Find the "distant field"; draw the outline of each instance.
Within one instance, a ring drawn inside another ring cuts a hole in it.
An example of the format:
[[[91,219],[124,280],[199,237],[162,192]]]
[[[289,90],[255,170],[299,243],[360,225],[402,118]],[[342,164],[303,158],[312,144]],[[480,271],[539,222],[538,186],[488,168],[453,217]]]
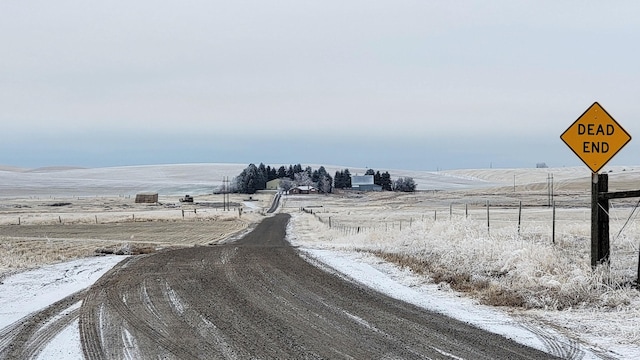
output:
[[[112,253],[128,254],[155,251],[163,248],[206,245],[218,242],[247,228],[261,219],[272,198],[272,193],[253,195],[251,201],[245,195],[231,195],[232,208],[226,211],[222,208],[222,196],[211,195],[197,196],[194,204],[180,203],[177,197],[166,196],[160,198],[160,204],[135,204],[132,197],[86,197],[10,198],[0,199],[0,249],[4,250],[0,261],[0,275],[19,270],[81,257]],[[244,208],[241,215],[238,207]]]
[[[133,166],[89,169],[65,168],[23,169],[0,167],[0,198],[31,198],[113,196],[132,196],[139,192],[157,192],[162,195],[181,196],[185,194],[210,194],[220,185],[225,177],[231,179],[239,174],[248,164],[180,164],[173,165]],[[417,184],[419,190],[456,190],[483,187],[493,187],[512,186],[515,178],[516,185],[521,186],[528,185],[537,186],[546,185],[548,175],[552,173],[558,185],[563,183],[576,184],[578,190],[588,186],[589,172],[586,168],[524,169],[495,169],[432,171],[415,171],[391,169],[374,169],[381,171],[389,171],[393,179],[406,176],[413,177]],[[623,174],[634,173],[634,168],[615,167],[612,176],[619,177]],[[338,170],[342,170],[348,167],[324,165],[329,174],[333,175]],[[367,169],[350,167],[352,175],[363,174]],[[321,165],[308,165],[315,169]]]

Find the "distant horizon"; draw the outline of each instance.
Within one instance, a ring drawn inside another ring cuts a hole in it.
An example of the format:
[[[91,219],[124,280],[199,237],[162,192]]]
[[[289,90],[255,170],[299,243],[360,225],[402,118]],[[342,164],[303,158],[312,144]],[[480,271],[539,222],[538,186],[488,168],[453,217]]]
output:
[[[552,168],[580,166],[585,164],[556,135],[544,138],[508,137],[488,139],[468,137],[440,137],[431,135],[420,138],[349,137],[329,138],[311,136],[286,136],[274,137],[244,136],[220,136],[187,132],[183,134],[121,134],[70,133],[66,136],[51,135],[35,138],[28,142],[20,135],[8,139],[0,144],[0,166],[31,169],[47,167],[71,167],[94,168],[104,167],[195,163],[264,164],[348,164],[353,167],[363,168],[396,169],[432,171],[462,169],[519,168],[535,168],[538,163],[543,163]],[[634,140],[610,161],[609,165],[634,164]]]
[[[195,164],[168,164],[134,165],[115,167],[61,169],[4,169],[0,165],[0,197],[31,196],[85,196],[134,194],[140,192],[156,192],[168,195],[203,194],[212,192],[215,186],[220,186],[225,178],[230,179],[237,177],[248,164],[208,163]],[[566,186],[571,182],[574,188],[588,192],[591,171],[585,166],[557,168],[525,168],[459,169],[437,171],[398,169],[377,167],[372,169],[382,172],[388,171],[393,179],[401,177],[412,177],[417,185],[417,189],[422,191],[467,189],[475,187],[511,186],[534,183],[543,184],[549,180],[549,174],[553,174],[554,179]],[[604,172],[612,172],[615,179],[623,179],[623,183],[615,180],[609,184],[627,189],[637,187],[637,178],[640,171],[640,166],[605,167]],[[310,166],[314,169],[324,166],[333,178],[335,172],[348,168],[352,175],[363,175],[366,169],[357,167],[332,164],[300,163],[304,166]],[[279,164],[267,164],[275,167]]]

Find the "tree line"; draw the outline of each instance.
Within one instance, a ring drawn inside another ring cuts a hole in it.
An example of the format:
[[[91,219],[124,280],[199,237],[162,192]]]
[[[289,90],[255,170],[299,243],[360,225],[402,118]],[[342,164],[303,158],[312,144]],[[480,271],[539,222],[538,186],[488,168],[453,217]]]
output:
[[[299,164],[286,166],[274,167],[261,163],[257,166],[251,163],[231,182],[231,191],[248,194],[253,194],[257,191],[266,189],[267,182],[276,179],[281,179],[280,187],[284,192],[299,186],[312,186],[322,193],[330,193],[335,189],[348,189],[352,187],[352,177],[349,169],[336,171],[335,176],[331,177],[322,165],[316,170],[308,166],[304,168]],[[401,177],[393,181],[388,171],[382,172],[368,169],[364,175],[373,175],[375,185],[379,185],[383,191],[393,191],[412,192],[416,190],[416,185],[412,177]]]

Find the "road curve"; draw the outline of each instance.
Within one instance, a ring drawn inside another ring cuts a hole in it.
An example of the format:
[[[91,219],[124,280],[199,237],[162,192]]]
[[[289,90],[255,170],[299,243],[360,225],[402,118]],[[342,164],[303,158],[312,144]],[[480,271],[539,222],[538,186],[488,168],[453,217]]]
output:
[[[280,214],[265,219],[255,230],[236,242],[223,245],[167,251],[141,257],[132,257],[116,266],[88,290],[79,315],[81,338],[84,356],[88,359],[158,358],[169,359],[302,359],[548,359],[552,356],[466,324],[394,299],[324,271],[304,261],[285,240],[285,229],[290,215]]]

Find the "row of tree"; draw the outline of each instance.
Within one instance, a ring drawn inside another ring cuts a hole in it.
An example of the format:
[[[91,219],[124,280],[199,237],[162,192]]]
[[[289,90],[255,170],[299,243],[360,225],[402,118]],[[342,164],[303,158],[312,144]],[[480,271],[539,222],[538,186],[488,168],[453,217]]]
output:
[[[282,179],[280,186],[283,190],[287,191],[296,186],[314,186],[322,192],[330,193],[332,189],[333,180],[322,165],[317,171],[308,166],[304,170],[300,164],[286,166],[281,166],[277,169],[260,163],[260,165],[251,164],[246,168],[235,178],[231,185],[231,191],[242,193],[252,194],[259,190],[265,190],[267,182],[276,179]]]
[[[298,186],[313,186],[323,193],[331,193],[334,188],[343,189],[352,188],[352,183],[351,174],[348,169],[336,171],[334,178],[329,175],[324,167],[322,166],[315,170],[308,166],[304,168],[299,164],[286,166],[281,166],[277,169],[260,163],[260,165],[251,164],[246,168],[235,178],[231,185],[231,191],[242,193],[252,194],[259,190],[265,190],[267,182],[276,179],[281,179],[280,186],[282,190],[287,191]],[[374,184],[381,186],[383,191],[395,191],[412,192],[416,190],[416,185],[413,179],[409,177],[402,177],[392,181],[390,174],[386,171],[382,173],[369,168],[364,175],[373,175],[374,180]]]

